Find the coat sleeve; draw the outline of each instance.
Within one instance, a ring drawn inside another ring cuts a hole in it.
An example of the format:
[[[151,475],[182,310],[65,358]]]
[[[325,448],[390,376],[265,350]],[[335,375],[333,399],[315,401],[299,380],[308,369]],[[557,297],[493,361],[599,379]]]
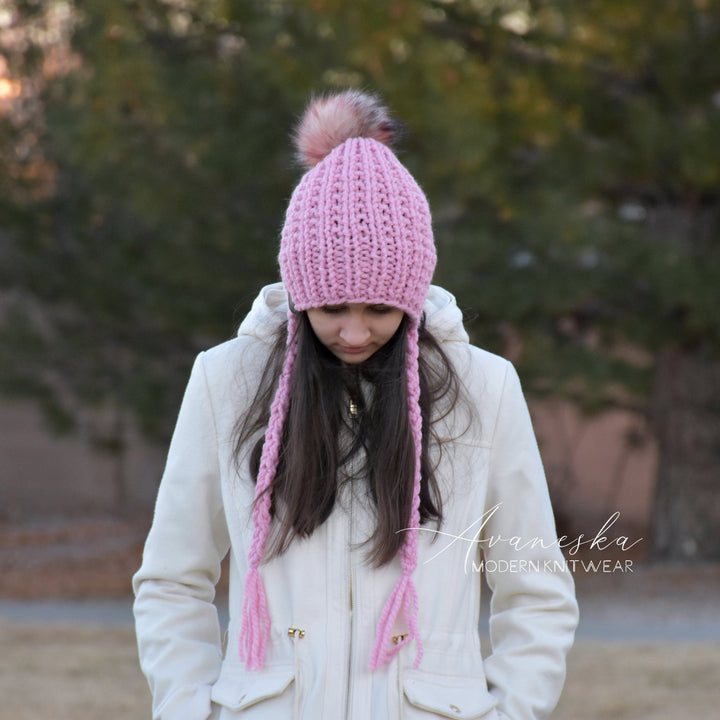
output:
[[[222,654],[218,617],[214,604],[215,586],[220,576],[220,563],[230,546],[221,497],[216,430],[203,363],[203,353],[195,362],[179,413],[157,499],[153,522],[144,549],[142,565],[133,578],[135,621],[141,667],[148,680],[153,698],[153,718],[157,720],[206,720],[211,714],[211,687],[219,675]]]
[[[492,440],[487,508],[490,519],[484,528],[483,537],[505,540],[483,545],[485,577],[492,594],[490,608],[491,655],[484,661],[489,690],[497,698],[500,717],[512,720],[540,720],[548,717],[558,701],[565,679],[566,655],[573,642],[578,616],[573,580],[558,546],[554,519],[543,468],[530,417],[517,374],[512,365],[508,362]]]

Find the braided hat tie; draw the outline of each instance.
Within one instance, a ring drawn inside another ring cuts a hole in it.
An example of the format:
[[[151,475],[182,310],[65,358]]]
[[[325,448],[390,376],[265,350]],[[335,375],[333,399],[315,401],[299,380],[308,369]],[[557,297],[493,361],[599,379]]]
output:
[[[402,309],[409,316],[405,371],[410,425],[415,448],[413,499],[400,556],[402,572],[380,616],[370,666],[373,670],[385,663],[407,643],[416,641],[416,668],[423,652],[418,626],[418,596],[412,577],[417,564],[421,472],[422,422],[419,400],[418,329],[423,306],[437,261],[429,207],[423,191],[389,147],[398,129],[376,97],[353,90],[312,100],[299,125],[294,137],[299,157],[308,169],[292,195],[286,214],[279,256],[281,274],[289,299],[288,343],[283,369],[271,409],[259,469],[252,516],[254,528],[246,578],[239,652],[249,670],[263,667],[271,623],[260,567],[270,527],[271,486],[275,476],[296,355],[297,312],[312,308],[350,303],[383,304]],[[402,611],[410,631],[399,644],[392,644],[391,635],[397,615]]]

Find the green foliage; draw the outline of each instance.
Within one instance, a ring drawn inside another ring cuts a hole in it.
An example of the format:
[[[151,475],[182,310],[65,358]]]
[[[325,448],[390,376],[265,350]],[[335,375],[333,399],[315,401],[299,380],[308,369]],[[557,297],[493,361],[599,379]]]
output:
[[[275,280],[277,241],[286,201],[298,176],[287,135],[310,92],[351,85],[379,90],[408,126],[400,155],[431,198],[440,258],[436,280],[452,289],[470,313],[473,338],[493,351],[507,352],[508,337],[519,338],[524,375],[538,391],[569,393],[590,407],[643,402],[652,368],[646,354],[669,344],[715,352],[720,344],[719,297],[720,82],[716,48],[720,46],[720,9],[716,0],[571,2],[567,0],[357,0],[225,0],[78,0],[73,7],[71,49],[78,60],[69,71],[44,78],[36,109],[15,121],[0,114],[0,278],[13,310],[0,308],[4,391],[31,393],[70,418],[76,403],[114,402],[132,411],[149,434],[167,435],[194,353],[229,336],[261,284]],[[12,75],[36,80],[51,48],[31,42],[6,54]],[[17,23],[30,25],[56,4],[15,3]]]
[[[494,321],[510,322],[524,340],[521,361],[537,387],[570,392],[586,402],[618,402],[617,386],[624,387],[638,403],[649,390],[649,367],[634,354],[619,351],[633,345],[651,351],[665,346],[704,347],[716,355],[720,337],[716,307],[720,282],[720,198],[717,193],[720,151],[718,73],[709,58],[716,56],[720,31],[716,2],[497,3],[498,13],[521,9],[526,23],[513,34],[497,12],[487,13],[490,3],[438,3],[446,14],[435,31],[460,38],[474,62],[486,69],[492,100],[478,122],[492,124],[498,132],[474,185],[463,175],[465,187],[482,188],[476,197],[455,187],[455,202],[464,204],[453,227],[438,229],[443,242],[448,242],[464,267],[459,270],[464,301],[482,310],[475,332],[492,342]],[[472,291],[472,275],[479,279]]]

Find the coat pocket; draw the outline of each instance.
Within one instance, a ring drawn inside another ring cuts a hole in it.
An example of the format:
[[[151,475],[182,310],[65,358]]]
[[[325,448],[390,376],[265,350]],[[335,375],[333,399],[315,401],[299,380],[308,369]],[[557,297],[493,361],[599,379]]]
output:
[[[233,711],[241,711],[266,701],[272,705],[272,712],[281,711],[286,704],[290,711],[288,718],[292,716],[292,693],[286,691],[295,678],[294,668],[285,666],[267,668],[257,671],[240,671],[236,673],[231,672],[223,673],[212,688],[211,695],[212,702]]]
[[[479,717],[485,720],[495,720],[497,714],[495,710],[496,700],[488,691],[483,677],[445,676],[418,670],[406,670],[403,677],[403,690],[406,703],[402,717],[408,720],[426,720],[433,716],[471,720]]]

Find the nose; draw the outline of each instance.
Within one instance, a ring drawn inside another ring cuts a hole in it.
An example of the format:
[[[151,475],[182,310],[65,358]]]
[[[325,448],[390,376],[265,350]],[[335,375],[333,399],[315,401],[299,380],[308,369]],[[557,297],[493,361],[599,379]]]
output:
[[[342,325],[340,329],[339,336],[343,344],[349,347],[361,347],[369,343],[371,333],[369,327],[361,314],[349,313]]]

